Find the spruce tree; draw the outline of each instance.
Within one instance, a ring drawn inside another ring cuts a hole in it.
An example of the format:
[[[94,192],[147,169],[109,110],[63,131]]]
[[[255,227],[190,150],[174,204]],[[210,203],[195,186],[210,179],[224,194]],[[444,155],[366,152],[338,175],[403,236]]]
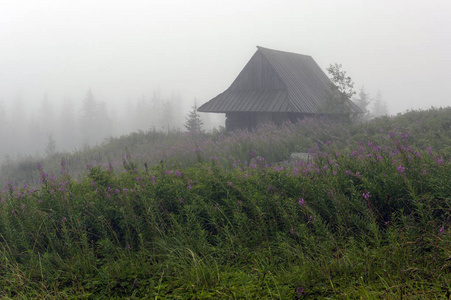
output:
[[[195,101],[194,104],[186,119],[185,126],[188,132],[194,133],[198,133],[202,131],[203,122],[200,117],[197,111],[197,105]]]

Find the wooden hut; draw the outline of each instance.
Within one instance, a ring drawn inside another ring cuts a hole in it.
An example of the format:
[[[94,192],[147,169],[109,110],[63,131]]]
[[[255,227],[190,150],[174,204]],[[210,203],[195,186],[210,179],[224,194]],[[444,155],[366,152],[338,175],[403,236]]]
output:
[[[343,95],[338,91],[331,81],[314,60],[311,56],[269,49],[257,46],[258,49],[228,89],[199,107],[198,112],[226,113],[226,127],[228,131],[240,128],[250,128],[264,122],[270,122],[281,123],[287,121],[295,121],[302,118],[328,115],[333,116],[345,116],[351,113],[357,113],[361,110],[351,101],[347,98],[343,101],[339,101],[340,105],[330,105],[337,102],[337,99],[343,99]]]

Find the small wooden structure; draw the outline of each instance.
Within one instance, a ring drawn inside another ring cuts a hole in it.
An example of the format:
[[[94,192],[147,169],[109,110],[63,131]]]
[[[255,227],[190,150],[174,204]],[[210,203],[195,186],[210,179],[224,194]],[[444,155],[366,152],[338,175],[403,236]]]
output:
[[[226,113],[226,130],[230,131],[240,128],[251,128],[261,123],[267,122],[282,123],[286,121],[294,122],[302,118],[329,115],[342,116],[355,112],[359,114],[360,110],[349,98],[342,102],[341,107],[331,109],[331,100],[343,97],[327,76],[310,56],[274,50],[257,46],[258,49],[228,89],[198,108],[198,112]]]

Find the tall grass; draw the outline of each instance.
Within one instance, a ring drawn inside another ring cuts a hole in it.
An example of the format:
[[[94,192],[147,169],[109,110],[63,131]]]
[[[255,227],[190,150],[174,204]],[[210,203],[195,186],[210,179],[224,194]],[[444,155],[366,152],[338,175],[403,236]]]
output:
[[[0,198],[0,296],[12,298],[97,298],[105,295],[128,298],[239,298],[314,299],[325,298],[442,299],[450,296],[451,218],[451,164],[444,153],[414,144],[417,137],[410,131],[381,129],[374,137],[366,136],[358,142],[351,139],[344,142],[335,136],[337,128],[327,125],[315,139],[307,142],[299,132],[317,132],[322,124],[307,120],[299,129],[290,123],[281,128],[266,125],[253,133],[241,132],[191,142],[191,146],[182,145],[169,156],[145,168],[137,155],[124,154],[121,171],[118,166],[88,164],[85,176],[74,178],[67,160],[60,161],[58,175],[51,175],[42,164],[36,168],[37,185],[6,185]],[[294,149],[299,144],[314,157],[313,161],[302,161],[274,163]],[[180,149],[192,149],[184,157]],[[217,146],[228,144],[227,151]]]

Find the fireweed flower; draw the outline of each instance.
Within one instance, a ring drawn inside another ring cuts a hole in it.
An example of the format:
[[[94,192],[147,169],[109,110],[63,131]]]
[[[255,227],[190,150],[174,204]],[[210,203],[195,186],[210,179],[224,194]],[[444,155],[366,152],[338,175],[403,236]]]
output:
[[[306,291],[305,293],[304,288],[300,287],[297,287],[296,289],[296,293],[298,297],[302,297],[302,296],[306,295]]]
[[[399,167],[397,169],[399,174],[401,174],[405,173],[405,167],[401,166],[397,166]]]
[[[66,216],[65,218],[64,216],[61,221],[63,223],[65,223],[67,220]]]
[[[306,201],[302,198],[300,198],[298,202],[299,206],[302,207],[306,205]]]
[[[442,226],[439,231],[441,235],[442,234],[443,234],[445,230],[444,227],[445,226]]]
[[[366,200],[368,200],[371,196],[369,192],[365,192],[367,193],[363,193],[363,198]]]

